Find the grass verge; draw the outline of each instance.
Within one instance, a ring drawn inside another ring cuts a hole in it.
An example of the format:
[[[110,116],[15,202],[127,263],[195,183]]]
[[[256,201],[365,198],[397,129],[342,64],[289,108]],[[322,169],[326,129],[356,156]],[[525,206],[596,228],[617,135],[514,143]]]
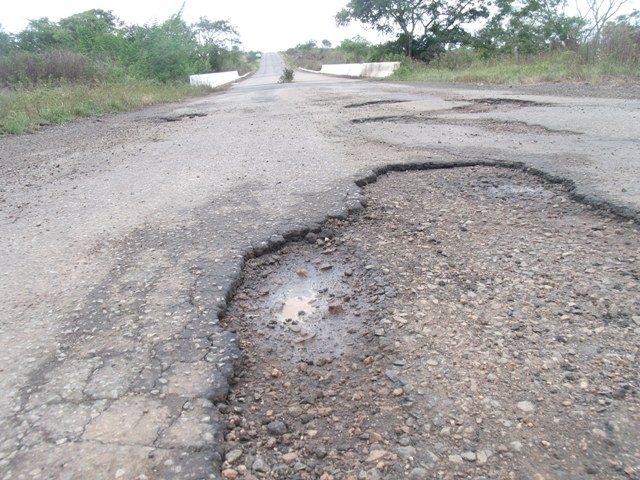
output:
[[[418,62],[404,61],[402,65],[391,78],[396,80],[498,84],[529,84],[551,82],[588,82],[596,84],[637,82],[640,78],[640,71],[637,67],[611,64],[604,61],[596,63],[582,62],[579,57],[571,52],[556,53],[525,58],[517,61],[509,58],[495,59],[483,61],[477,58],[461,58],[452,54],[426,65]]]
[[[18,134],[32,132],[43,124],[65,122],[76,118],[104,113],[126,111],[156,104],[183,100],[190,97],[204,95],[212,91],[207,87],[193,87],[186,84],[166,85],[145,81],[128,80],[91,86],[87,85],[61,85],[57,86],[43,85],[32,88],[0,89],[0,134]]]

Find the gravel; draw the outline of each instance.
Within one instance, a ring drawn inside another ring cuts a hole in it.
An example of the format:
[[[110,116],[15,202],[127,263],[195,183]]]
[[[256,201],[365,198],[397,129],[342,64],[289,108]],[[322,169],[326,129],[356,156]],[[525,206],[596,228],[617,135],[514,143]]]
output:
[[[346,220],[331,220],[327,226],[333,236],[291,245],[246,263],[245,279],[222,321],[240,336],[244,360],[223,410],[227,419],[225,468],[233,468],[239,478],[331,479],[460,478],[640,478],[640,415],[638,369],[640,290],[638,226],[571,201],[564,189],[518,170],[478,167],[389,174],[366,188],[368,208]],[[290,298],[305,304],[296,319],[283,319],[282,310]],[[294,320],[301,327],[293,331],[286,326]]]

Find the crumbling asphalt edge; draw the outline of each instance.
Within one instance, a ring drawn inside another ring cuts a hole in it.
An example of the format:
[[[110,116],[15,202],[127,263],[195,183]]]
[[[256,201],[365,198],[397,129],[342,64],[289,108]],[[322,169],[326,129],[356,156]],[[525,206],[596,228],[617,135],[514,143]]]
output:
[[[579,193],[574,181],[569,178],[551,174],[543,170],[529,166],[523,162],[513,162],[483,159],[476,161],[446,161],[430,160],[422,162],[414,162],[386,164],[358,174],[353,177],[353,188],[346,193],[342,211],[330,213],[322,220],[298,225],[280,234],[271,235],[267,240],[260,241],[244,251],[240,256],[236,277],[232,278],[224,295],[224,303],[217,306],[215,315],[218,320],[226,313],[228,307],[244,278],[244,269],[247,261],[276,251],[290,243],[304,240],[308,234],[321,232],[324,223],[332,219],[346,219],[351,215],[365,208],[367,204],[363,189],[367,185],[374,183],[381,177],[389,173],[475,167],[479,166],[516,169],[540,178],[550,183],[562,185],[572,200],[623,220],[640,224],[640,210],[617,204],[600,198],[594,195]],[[226,370],[225,384],[220,393],[228,395],[231,379],[242,364],[242,352],[240,351],[238,339],[234,338],[233,344],[237,349],[232,369]],[[222,445],[216,447],[217,458],[222,458]],[[215,466],[217,476],[221,467],[221,462]]]

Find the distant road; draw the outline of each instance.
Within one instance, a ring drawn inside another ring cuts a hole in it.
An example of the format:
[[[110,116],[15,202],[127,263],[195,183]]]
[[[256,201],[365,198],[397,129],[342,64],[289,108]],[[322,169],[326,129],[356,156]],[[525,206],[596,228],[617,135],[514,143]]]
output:
[[[282,71],[285,66],[285,64],[281,56],[277,53],[264,53],[262,59],[259,70],[257,71],[256,76],[263,76],[280,75]]]

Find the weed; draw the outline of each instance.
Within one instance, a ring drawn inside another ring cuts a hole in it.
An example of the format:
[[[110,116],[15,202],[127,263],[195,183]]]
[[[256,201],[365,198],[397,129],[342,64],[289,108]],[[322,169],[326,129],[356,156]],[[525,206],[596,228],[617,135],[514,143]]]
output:
[[[289,83],[293,82],[295,74],[294,70],[292,68],[286,67],[283,70],[278,82],[279,83]]]

